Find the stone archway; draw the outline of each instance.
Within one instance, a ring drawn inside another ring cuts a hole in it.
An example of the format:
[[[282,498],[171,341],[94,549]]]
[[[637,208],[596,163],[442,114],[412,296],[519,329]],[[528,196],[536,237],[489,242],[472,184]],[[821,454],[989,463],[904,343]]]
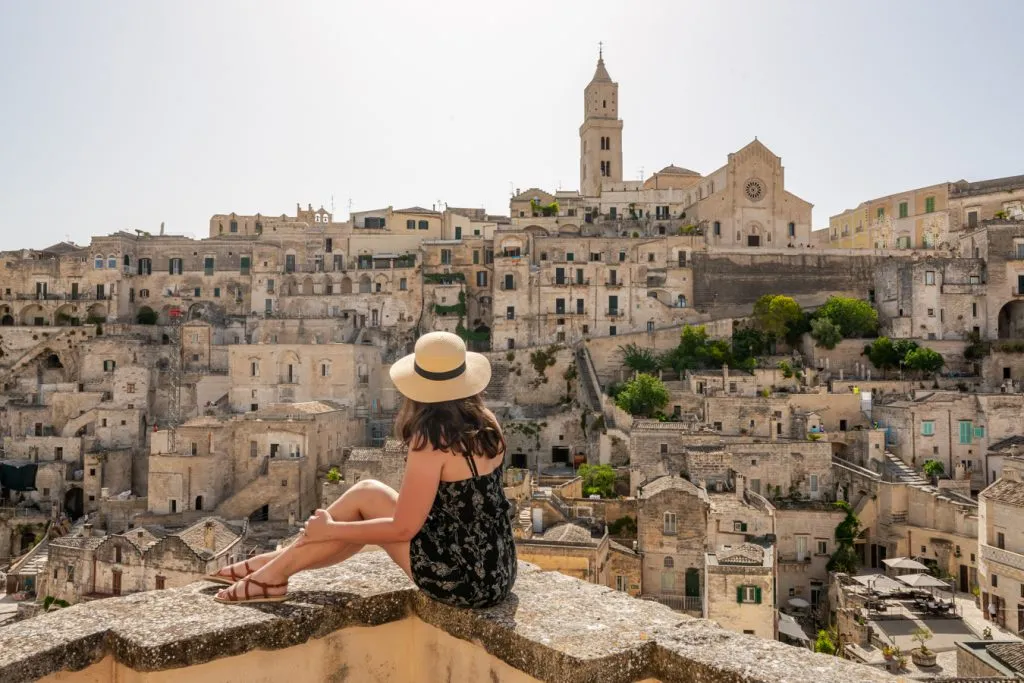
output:
[[[41,305],[36,304],[32,304],[23,308],[19,315],[22,325],[30,326],[33,325],[40,326],[48,323],[48,317]]]
[[[340,285],[340,290],[339,290],[341,294],[351,294],[353,286],[351,278],[347,276],[342,279]]]
[[[998,314],[998,338],[1003,339],[1024,339],[1024,299],[1018,299],[1007,303],[1001,308]]]

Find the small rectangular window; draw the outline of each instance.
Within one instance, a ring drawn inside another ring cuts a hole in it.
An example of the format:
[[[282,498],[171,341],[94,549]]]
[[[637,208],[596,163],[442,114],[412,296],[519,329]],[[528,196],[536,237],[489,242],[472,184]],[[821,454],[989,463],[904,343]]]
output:
[[[418,223],[418,229],[421,230],[428,230],[429,228],[429,222],[426,220],[420,220]]]
[[[925,213],[933,213],[935,210],[935,196],[926,197],[925,202]]]
[[[922,427],[921,434],[924,436],[930,436],[934,435],[935,431],[935,425],[934,420],[923,420],[922,423]]]
[[[215,261],[213,257],[204,257],[204,274],[207,276],[213,275],[214,271],[214,267]]]
[[[971,444],[973,439],[974,430],[972,421],[967,421],[961,420],[959,423],[959,444]]]
[[[935,285],[935,271],[925,271],[925,285]]]
[[[908,215],[908,202],[901,202],[899,205],[899,218],[906,218]]]

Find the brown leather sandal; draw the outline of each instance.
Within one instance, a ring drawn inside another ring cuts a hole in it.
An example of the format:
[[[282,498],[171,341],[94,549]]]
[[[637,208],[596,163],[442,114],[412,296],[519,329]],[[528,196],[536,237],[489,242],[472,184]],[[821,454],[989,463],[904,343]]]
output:
[[[220,603],[227,604],[245,604],[278,603],[288,600],[291,596],[286,593],[281,595],[277,595],[273,596],[269,595],[268,590],[274,588],[287,587],[288,583],[278,584],[269,584],[263,583],[249,577],[246,577],[237,582],[242,584],[244,597],[239,598],[237,589],[230,591],[227,598],[215,596],[214,600]],[[256,585],[261,590],[262,596],[249,597],[249,583]]]
[[[204,580],[223,585],[229,586],[234,584],[255,572],[248,566],[248,558],[243,563],[245,574],[236,574],[234,568],[237,563],[225,567],[213,574],[205,576]],[[231,574],[230,578],[218,573],[224,569],[228,569]]]

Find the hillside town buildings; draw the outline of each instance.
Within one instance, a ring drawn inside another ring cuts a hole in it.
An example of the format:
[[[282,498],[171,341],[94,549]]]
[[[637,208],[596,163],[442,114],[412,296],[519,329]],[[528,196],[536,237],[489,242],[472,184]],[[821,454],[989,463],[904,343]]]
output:
[[[508,216],[445,205],[354,211],[344,221],[322,207],[297,205],[294,214],[215,213],[203,239],[134,231],[0,254],[0,431],[0,562],[9,563],[8,589],[38,603],[48,597],[74,602],[183,585],[237,558],[287,541],[309,513],[367,477],[400,488],[406,447],[391,436],[399,399],[387,370],[425,331],[450,330],[490,358],[494,375],[484,397],[501,422],[508,442],[506,492],[514,501],[520,557],[547,571],[555,571],[717,622],[731,630],[773,640],[797,621],[810,632],[829,624],[830,561],[841,548],[835,531],[851,510],[860,522],[851,550],[861,570],[884,571],[886,558],[912,557],[979,603],[1001,628],[1019,631],[1021,565],[1013,531],[1024,434],[1024,183],[1019,179],[944,182],[863,202],[812,234],[811,205],[788,189],[781,158],[755,138],[706,174],[671,164],[646,178],[629,180],[621,164],[629,130],[619,115],[619,90],[601,56],[584,96],[578,190],[529,188],[511,193]],[[684,326],[703,326],[711,339],[727,340],[750,327],[754,303],[764,294],[785,294],[810,311],[835,294],[867,301],[878,315],[879,333],[936,350],[945,366],[932,374],[872,366],[858,337],[824,348],[807,335],[766,347],[753,364],[654,369],[669,397],[659,417],[629,415],[610,395],[636,374],[623,359],[628,344],[660,355],[677,347]],[[580,465],[611,467],[612,490],[587,491]]]

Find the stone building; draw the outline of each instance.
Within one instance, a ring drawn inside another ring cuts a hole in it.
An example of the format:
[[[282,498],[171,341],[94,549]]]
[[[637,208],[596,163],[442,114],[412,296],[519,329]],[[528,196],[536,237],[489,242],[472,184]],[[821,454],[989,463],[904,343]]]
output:
[[[52,540],[49,545],[48,572],[39,594],[61,599],[73,604],[81,601],[188,585],[243,557],[243,544],[247,531],[246,523],[229,523],[218,518],[206,517],[183,529],[171,532],[159,527],[136,527],[119,534],[99,535],[87,524],[80,535],[71,535]]]
[[[1024,567],[1024,533],[1019,522],[1024,511],[1024,459],[1011,457],[1005,459],[1001,478],[981,492],[978,499],[978,544],[979,552],[978,575],[981,593],[983,613],[989,618],[989,604],[995,604],[995,622],[1014,633],[1024,630]]]
[[[364,416],[381,412],[383,374],[380,349],[372,345],[352,344],[280,344],[232,345],[228,347],[230,387],[229,402],[232,411],[240,413],[258,411],[260,406],[275,403],[331,400],[355,409]]]
[[[1014,176],[973,182],[961,180],[951,184],[949,195],[950,226],[954,229],[968,233],[984,221],[995,219],[1004,219],[1017,220],[1024,219],[1024,176]]]
[[[151,515],[173,515],[214,510],[220,516],[231,519],[249,517],[254,520],[299,520],[316,509],[319,498],[316,472],[341,463],[343,449],[362,440],[364,431],[343,406],[323,401],[269,405],[254,413],[226,418],[205,417],[195,418],[173,429],[161,430],[152,435],[149,462],[148,508]]]
[[[959,466],[970,476],[972,491],[979,491],[999,476],[998,470],[988,460],[989,445],[1021,433],[1020,416],[1024,410],[1024,397],[1020,394],[968,394],[952,391],[919,391],[912,400],[897,400],[873,406],[872,418],[886,429],[886,444],[893,452],[912,467],[921,468],[927,460],[936,460],[942,463],[946,474],[952,475]]]
[[[665,475],[645,483],[638,491],[638,550],[642,564],[642,594],[681,601],[683,610],[702,613],[705,578],[705,553],[707,549],[707,530],[710,505],[707,492],[679,476]]]
[[[706,583],[705,616],[727,629],[769,639],[775,639],[777,634],[775,612],[773,550],[751,543],[745,543],[735,547],[719,547],[716,552],[706,554],[705,567]]]
[[[909,190],[862,202],[855,208],[830,217],[825,246],[836,248],[891,250],[904,249],[930,249],[950,241],[950,194],[954,186],[948,182]]]

